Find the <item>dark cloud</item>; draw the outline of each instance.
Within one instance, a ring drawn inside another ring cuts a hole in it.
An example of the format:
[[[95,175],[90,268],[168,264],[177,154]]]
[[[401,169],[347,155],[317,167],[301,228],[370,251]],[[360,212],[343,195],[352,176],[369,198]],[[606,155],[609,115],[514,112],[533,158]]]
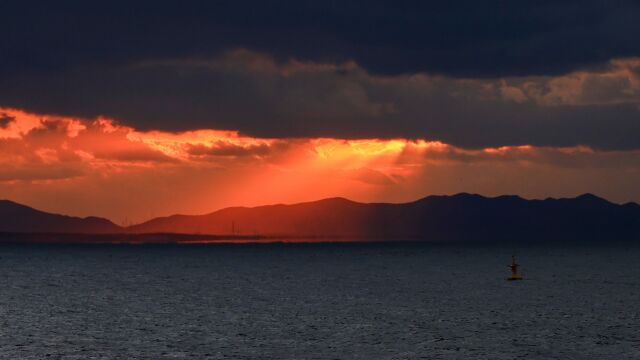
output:
[[[436,139],[464,147],[515,145],[565,146],[584,145],[606,149],[640,149],[638,63],[623,76],[592,76],[578,79],[561,77],[579,69],[595,74],[611,72],[611,59],[640,56],[640,3],[632,1],[393,1],[325,2],[309,1],[236,1],[150,2],[29,1],[0,3],[0,13],[4,15],[0,28],[0,106],[18,107],[36,112],[87,117],[108,116],[140,129],[186,130],[200,128],[234,129],[250,135],[270,137],[400,137]],[[560,79],[551,83],[549,75]]]
[[[50,180],[58,180],[75,178],[84,175],[84,169],[66,166],[60,166],[47,168],[37,167],[30,168],[26,167],[18,167],[10,164],[3,166],[3,170],[0,174],[0,182],[7,181],[27,181]]]
[[[15,121],[15,118],[4,113],[0,113],[0,129],[6,129],[11,123]]]
[[[30,139],[34,139],[38,137],[46,137],[55,136],[58,134],[66,134],[68,131],[69,124],[66,120],[60,119],[42,119],[40,122],[40,126],[34,128],[28,131],[27,135]]]
[[[101,115],[112,117],[140,129],[161,129],[177,131],[204,128],[239,130],[247,135],[265,137],[426,138],[470,148],[528,144],[540,146],[567,146],[584,145],[605,149],[640,149],[640,89],[629,84],[640,83],[640,77],[628,70],[634,66],[612,67],[595,72],[563,77],[523,78],[508,81],[497,79],[458,79],[439,76],[416,75],[408,76],[374,76],[351,62],[340,65],[292,62],[280,65],[267,56],[240,50],[209,61],[188,60],[148,63],[107,69],[92,67],[49,76],[23,77],[20,81],[0,80],[0,98],[8,105],[43,113],[66,114],[91,118]],[[615,76],[626,77],[626,81],[615,80]]]
[[[188,145],[187,151],[190,155],[199,156],[207,155],[212,156],[226,156],[235,157],[258,156],[264,156],[269,154],[271,150],[268,144],[260,144],[244,146],[223,141],[219,141],[211,146],[201,145]]]
[[[25,1],[2,1],[0,12],[3,16],[0,43],[0,75],[7,76],[36,72],[44,73],[85,66],[127,64],[152,59],[211,56],[233,48],[244,48],[272,54],[281,60],[294,58],[323,62],[354,60],[372,73],[394,74],[424,72],[466,77],[544,74],[559,74],[578,68],[601,64],[612,58],[640,55],[640,43],[636,40],[640,29],[640,3],[633,1],[597,1],[593,0],[547,1],[464,0],[460,1],[304,1],[297,0],[253,1],[110,1],[98,2],[76,1]]]
[[[341,174],[336,174],[339,176],[343,175],[347,178],[354,180],[360,181],[367,184],[381,186],[389,186],[396,185],[396,181],[389,176],[379,171],[368,168],[358,168],[360,169],[346,170]]]

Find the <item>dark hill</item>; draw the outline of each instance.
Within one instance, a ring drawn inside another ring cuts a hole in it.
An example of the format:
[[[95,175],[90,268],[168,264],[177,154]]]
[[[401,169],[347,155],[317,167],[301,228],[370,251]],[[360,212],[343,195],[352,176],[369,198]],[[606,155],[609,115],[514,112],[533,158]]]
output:
[[[411,203],[399,204],[375,203],[365,204],[339,198],[289,205],[270,205],[251,208],[239,207],[227,208],[205,215],[177,215],[155,219],[124,229],[105,219],[93,217],[81,218],[46,213],[9,201],[0,201],[0,232],[7,233],[110,234],[129,233],[130,240],[139,242],[158,241],[152,236],[135,234],[195,234],[212,235],[216,238],[232,236],[239,239],[249,239],[257,237],[274,238],[313,238],[317,239],[346,238],[380,240],[407,240],[414,239],[438,241],[537,240],[640,239],[640,206],[634,203],[618,205],[590,194],[568,199],[527,200],[516,196],[501,196],[493,198],[464,193],[451,196],[430,196]],[[162,242],[180,241],[185,236],[163,235]],[[108,242],[116,240],[125,235],[114,235],[103,240]]]
[[[102,218],[94,217],[80,218],[48,213],[37,210],[30,207],[7,200],[0,200],[0,232],[13,233],[74,233],[83,234],[114,233],[121,232],[124,230],[110,221]]]
[[[210,214],[193,216],[178,215],[156,219],[128,228],[128,232],[143,233],[159,232],[184,233],[251,235],[255,234],[268,237],[335,238],[386,239],[418,239],[443,241],[454,240],[504,240],[552,238],[563,239],[608,238],[640,238],[640,207],[634,204],[617,205],[590,194],[568,199],[527,200],[516,196],[503,196],[492,198],[466,193],[451,196],[430,196],[412,203],[400,204],[388,204],[382,203],[362,204],[339,198],[289,205],[273,205],[250,208],[237,207],[224,209]]]

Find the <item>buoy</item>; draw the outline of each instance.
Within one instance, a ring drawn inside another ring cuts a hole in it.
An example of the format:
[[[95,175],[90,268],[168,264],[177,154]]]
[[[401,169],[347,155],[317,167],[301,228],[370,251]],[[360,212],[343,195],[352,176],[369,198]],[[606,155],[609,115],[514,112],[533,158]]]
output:
[[[516,256],[512,255],[512,261],[511,265],[509,265],[510,270],[511,268],[511,277],[510,277],[506,280],[512,281],[517,280],[521,280],[523,279],[521,275],[518,272],[519,263],[518,265],[516,262],[515,257]]]

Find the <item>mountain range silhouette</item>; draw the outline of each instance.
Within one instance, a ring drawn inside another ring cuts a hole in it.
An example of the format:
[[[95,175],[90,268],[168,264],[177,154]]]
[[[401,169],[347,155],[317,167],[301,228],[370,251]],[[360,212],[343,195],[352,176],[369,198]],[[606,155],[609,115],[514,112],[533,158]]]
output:
[[[0,200],[0,232],[21,233],[111,233],[124,231],[123,229],[105,218],[91,217],[82,218],[56,214],[47,213],[9,200]]]
[[[221,238],[274,238],[331,239],[456,241],[583,239],[640,239],[640,205],[633,203],[618,205],[591,194],[585,194],[575,198],[530,200],[508,195],[490,198],[474,194],[463,193],[450,196],[429,196],[413,202],[400,204],[380,203],[360,203],[341,198],[334,198],[289,205],[282,204],[253,207],[231,207],[203,215],[177,215],[156,218],[130,227],[121,227],[106,219],[94,217],[80,218],[47,213],[6,200],[0,201],[0,232],[16,237],[26,234],[113,234],[114,238],[125,235],[132,238],[149,234],[211,235]],[[171,242],[171,236],[167,235],[163,239]]]

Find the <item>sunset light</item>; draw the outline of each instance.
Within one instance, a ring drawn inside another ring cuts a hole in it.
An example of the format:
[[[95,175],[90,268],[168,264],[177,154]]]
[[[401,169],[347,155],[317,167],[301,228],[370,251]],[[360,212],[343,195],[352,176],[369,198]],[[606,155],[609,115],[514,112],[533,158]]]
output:
[[[330,359],[353,360],[431,359],[638,359],[640,322],[640,1],[438,1],[434,0],[274,1],[49,1],[0,1],[0,252],[0,359]]]
[[[543,189],[534,186],[525,188],[508,178],[487,180],[484,176],[492,171],[504,171],[508,165],[513,173],[530,174],[548,185],[551,178],[560,174],[562,178],[591,177],[580,181],[590,185],[606,179],[607,166],[597,164],[615,155],[624,165],[628,175],[639,178],[640,160],[636,152],[600,152],[584,146],[551,148],[526,145],[465,149],[437,141],[417,139],[258,138],[241,134],[237,131],[208,129],[174,132],[154,130],[141,131],[104,117],[85,119],[35,113],[2,107],[0,114],[11,121],[0,131],[0,142],[5,150],[5,156],[0,160],[4,169],[0,178],[0,189],[18,199],[53,211],[68,212],[80,215],[98,214],[120,221],[125,218],[141,221],[155,215],[169,215],[173,211],[188,213],[206,213],[225,206],[243,205],[250,206],[281,202],[290,203],[339,196],[365,201],[405,201],[430,193],[448,193],[458,187],[495,193],[506,187],[529,196],[538,196]],[[64,205],[52,199],[64,193],[77,200]],[[565,170],[561,169],[568,160],[577,165]],[[562,179],[552,187],[564,188]],[[128,210],[125,215],[120,211],[123,203]],[[616,189],[609,189],[612,197],[616,198]],[[618,180],[623,183],[633,180],[628,178]],[[579,165],[587,161],[593,165]]]

